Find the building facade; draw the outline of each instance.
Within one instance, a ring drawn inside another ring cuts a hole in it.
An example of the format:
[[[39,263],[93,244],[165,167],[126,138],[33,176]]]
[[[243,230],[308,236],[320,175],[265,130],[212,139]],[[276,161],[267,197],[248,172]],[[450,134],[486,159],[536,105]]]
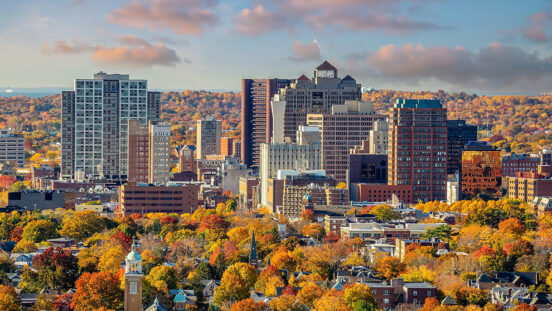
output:
[[[135,213],[141,214],[152,213],[193,213],[198,207],[199,190],[200,186],[195,183],[181,183],[179,184],[171,184],[164,186],[156,186],[145,184],[125,185],[119,186],[118,200],[120,212],[124,217]]]
[[[214,117],[210,116],[203,120],[197,120],[197,132],[196,155],[197,159],[205,159],[207,155],[220,155],[221,150],[221,146],[220,144],[221,140],[222,122]]]
[[[388,185],[412,186],[413,202],[442,201],[446,201],[447,161],[447,135],[446,110],[438,100],[398,99],[391,110],[389,130],[388,175]]]
[[[222,137],[221,140],[221,150],[220,154],[224,156],[233,156],[234,153],[233,148],[233,138],[229,137]]]
[[[538,171],[522,172],[518,172],[516,177],[507,177],[508,193],[508,198],[521,200],[525,202],[532,202],[537,197],[545,197],[552,196],[552,180],[550,177],[552,166],[539,166]]]
[[[24,167],[25,161],[25,156],[24,152],[25,142],[24,136],[21,134],[14,134],[11,129],[0,129],[0,161],[5,163],[10,162],[17,163],[17,166]]]
[[[128,181],[140,183],[167,183],[170,178],[170,125],[158,124],[150,121],[148,124],[142,124],[137,120],[130,120],[128,124],[128,151]]]
[[[502,177],[516,177],[517,173],[522,172],[537,171],[539,165],[541,161],[540,157],[536,154],[518,154],[512,153],[512,154],[502,157]]]
[[[447,144],[447,174],[454,174],[459,173],[461,176],[461,167],[462,151],[468,142],[473,141],[477,141],[477,126],[469,124],[467,124],[465,120],[447,120],[447,129],[448,133]]]
[[[191,145],[184,145],[179,148],[178,151],[179,167],[179,171],[182,172],[188,171],[195,172],[195,159],[194,154],[195,150],[195,146]]]
[[[333,105],[331,114],[308,114],[306,123],[310,126],[315,126],[320,129],[322,140],[322,167],[326,172],[327,175],[331,176],[340,182],[347,182],[347,174],[348,170],[350,149],[361,144],[369,135],[376,121],[381,120],[385,120],[385,117],[374,112],[372,104],[358,101],[347,101],[342,105]]]
[[[288,143],[286,144],[261,144],[261,162],[259,174],[261,190],[261,205],[267,206],[267,198],[268,180],[270,178],[276,178],[279,170],[320,170],[322,161],[320,144],[315,144],[301,145]]]
[[[372,154],[388,154],[388,144],[389,124],[387,120],[378,120],[374,122],[373,130],[370,130],[369,135],[368,153]]]
[[[133,119],[145,124],[149,121],[160,121],[160,92],[147,92],[147,80],[130,80],[129,75],[109,74],[101,72],[94,75],[93,79],[76,79],[74,91],[62,91],[62,136],[61,179],[77,179],[84,178],[89,179],[104,178],[108,180],[119,181],[126,180],[128,172],[128,121]]]
[[[270,143],[272,134],[272,124],[271,101],[278,89],[287,87],[292,80],[284,79],[242,79],[241,117],[241,147],[240,154],[243,163],[256,170],[260,168],[260,148],[262,143]]]
[[[494,196],[499,196],[500,192],[502,176],[501,170],[502,166],[501,157],[501,151],[483,142],[472,142],[467,144],[462,152],[461,199],[472,197],[481,194],[486,194]]]

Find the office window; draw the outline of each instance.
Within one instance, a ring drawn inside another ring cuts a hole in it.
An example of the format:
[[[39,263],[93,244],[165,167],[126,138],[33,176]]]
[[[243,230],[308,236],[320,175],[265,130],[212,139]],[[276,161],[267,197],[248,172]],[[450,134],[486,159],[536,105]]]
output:
[[[413,291],[413,296],[416,297],[417,295],[417,291]]]

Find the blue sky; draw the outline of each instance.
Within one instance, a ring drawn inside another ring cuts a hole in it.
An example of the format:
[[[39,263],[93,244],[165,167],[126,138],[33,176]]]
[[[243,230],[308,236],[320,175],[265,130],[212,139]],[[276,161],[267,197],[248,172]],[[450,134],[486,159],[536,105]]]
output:
[[[132,77],[149,79],[151,88],[174,89],[240,89],[240,78],[258,78],[271,77],[294,78],[304,74],[311,76],[314,67],[326,58],[337,66],[341,75],[350,74],[365,86],[409,90],[431,90],[464,91],[491,94],[535,94],[552,90],[552,1],[539,0],[519,1],[495,0],[339,0],[218,1],[214,0],[140,0],[128,1],[106,0],[2,0],[0,14],[0,69],[0,86],[25,87],[71,87],[73,79],[87,77],[98,71],[130,73]]]

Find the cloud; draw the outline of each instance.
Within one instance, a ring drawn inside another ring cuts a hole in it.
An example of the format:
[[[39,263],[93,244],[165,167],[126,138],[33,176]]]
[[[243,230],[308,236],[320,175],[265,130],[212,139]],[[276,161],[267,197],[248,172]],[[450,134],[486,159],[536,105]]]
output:
[[[539,12],[532,15],[528,18],[529,25],[521,30],[523,37],[531,41],[541,43],[550,41],[550,36],[546,33],[546,28],[552,26],[552,14],[545,12]]]
[[[309,60],[321,60],[321,54],[320,47],[316,39],[311,42],[307,43],[303,43],[299,41],[295,41],[293,44],[293,54],[292,59],[300,61]]]
[[[112,47],[107,47],[103,45],[90,45],[74,40],[72,44],[62,40],[58,40],[52,47],[44,41],[42,48],[43,53],[58,54],[67,54],[92,53],[92,59],[100,63],[121,65],[132,67],[150,67],[155,65],[164,66],[173,66],[182,61],[173,49],[169,48],[162,42],[157,42],[152,44],[145,40],[133,35],[126,35],[119,38],[119,45]],[[183,62],[190,63],[189,59],[184,59]]]
[[[251,9],[247,8],[243,9],[240,13],[235,16],[235,27],[238,32],[251,35],[257,35],[272,31],[276,31],[284,28],[287,22],[285,15],[281,14],[278,12],[268,10],[261,4],[259,4]]]
[[[152,31],[157,30],[168,29],[179,34],[202,34],[206,28],[210,27],[217,23],[217,18],[212,10],[216,2],[209,0],[133,0],[132,2],[110,12],[107,17],[108,21],[116,24],[138,28],[146,28]]]
[[[446,83],[455,88],[469,88],[483,90],[492,90],[523,91],[529,89],[536,91],[541,91],[550,87],[549,82],[552,77],[552,58],[541,58],[538,54],[527,52],[518,47],[510,46],[499,43],[493,43],[474,53],[463,47],[456,47],[452,48],[439,46],[427,47],[420,45],[407,44],[403,46],[389,45],[383,46],[379,50],[365,54],[360,62],[357,57],[350,57],[348,68],[357,74],[374,81],[404,84],[409,86],[418,85],[427,85],[428,81],[435,81],[441,85]]]
[[[84,43],[79,40],[74,39],[71,44],[66,41],[62,40],[57,40],[53,45],[47,44],[49,43],[43,41],[41,51],[46,54],[76,54],[84,52],[90,52],[95,50],[95,47]]]
[[[245,8],[235,16],[235,27],[238,32],[245,34],[253,35],[285,29],[290,30],[305,25],[315,30],[332,29],[346,31],[357,31],[370,32],[377,31],[388,34],[396,34],[405,35],[421,31],[447,28],[424,20],[417,20],[408,15],[413,9],[420,10],[421,0],[343,0],[339,1],[327,0],[314,0],[310,1],[298,0],[281,0],[273,2],[273,6],[269,7],[261,3],[252,8]]]

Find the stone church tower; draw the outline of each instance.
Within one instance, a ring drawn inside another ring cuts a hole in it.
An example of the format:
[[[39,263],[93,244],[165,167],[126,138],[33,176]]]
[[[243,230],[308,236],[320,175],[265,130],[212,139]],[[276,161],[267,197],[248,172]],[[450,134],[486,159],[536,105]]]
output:
[[[143,311],[142,300],[142,280],[143,276],[142,272],[141,261],[142,259],[140,255],[136,250],[136,243],[133,243],[131,252],[127,256],[125,260],[126,265],[125,270],[125,281],[124,304],[124,311]]]

